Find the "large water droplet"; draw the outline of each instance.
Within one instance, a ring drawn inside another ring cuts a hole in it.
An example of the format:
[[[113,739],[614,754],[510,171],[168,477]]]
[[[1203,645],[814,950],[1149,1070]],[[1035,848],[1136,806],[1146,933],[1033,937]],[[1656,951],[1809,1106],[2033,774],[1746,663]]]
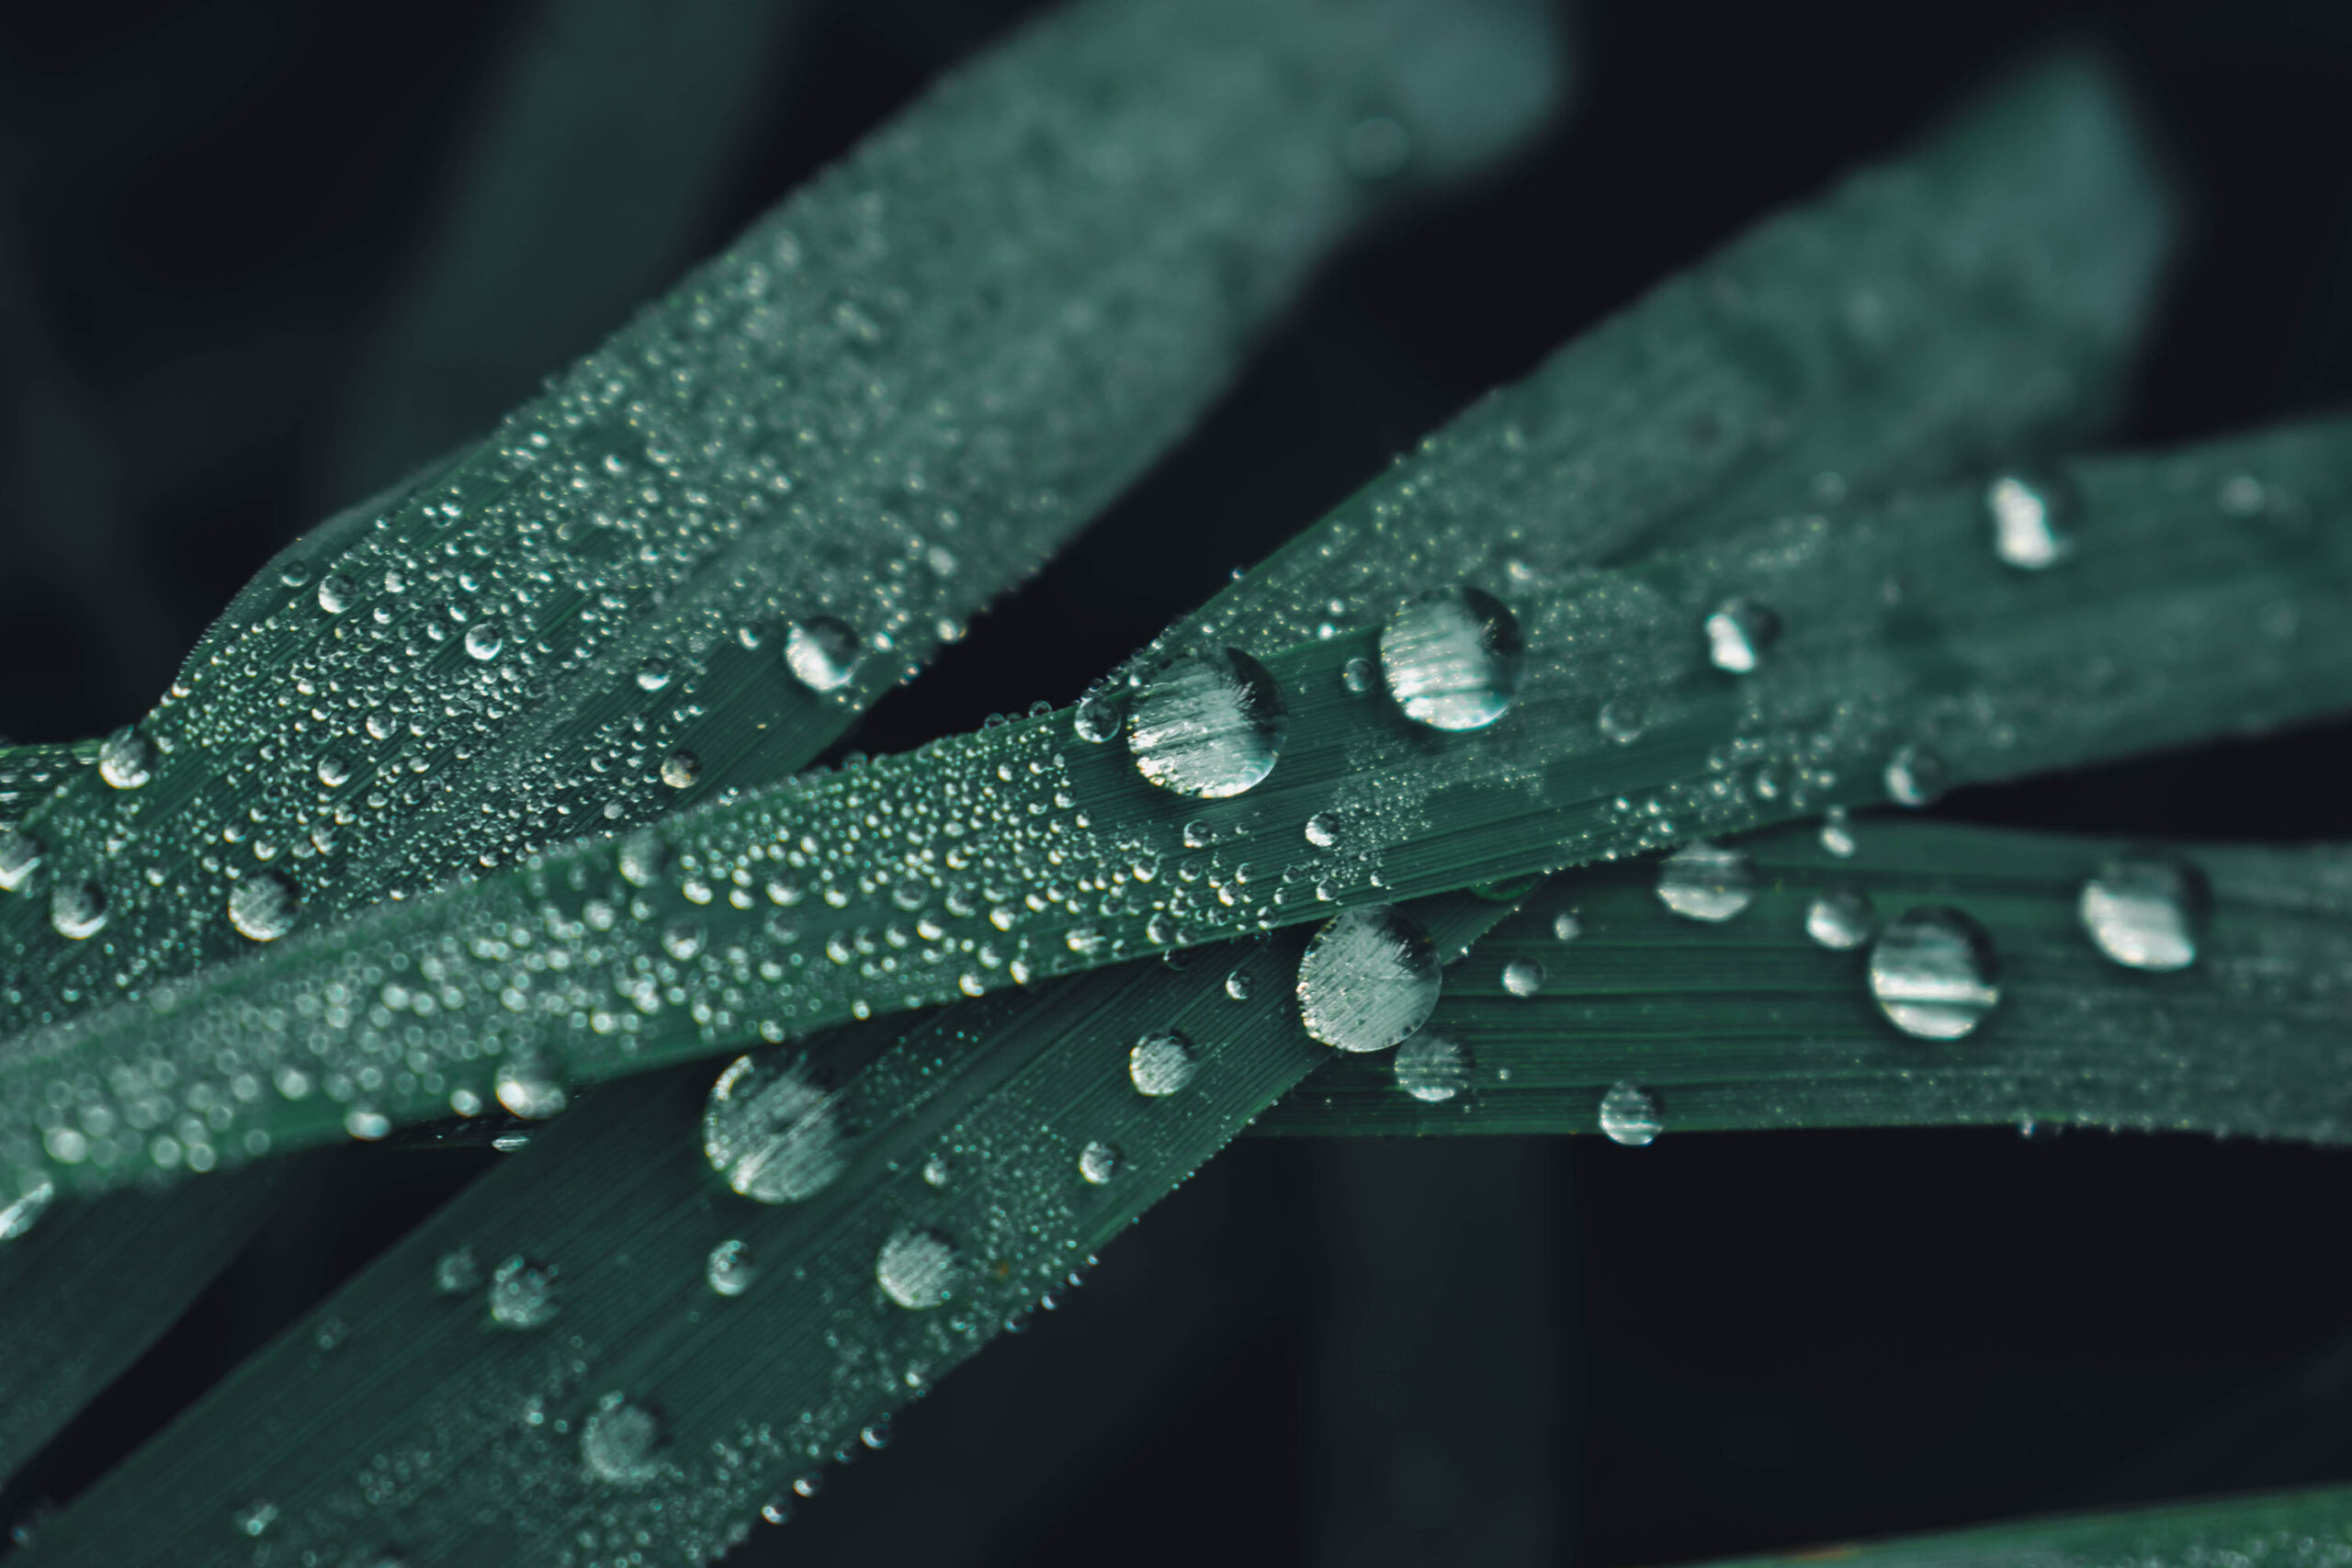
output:
[[[636,673],[636,682],[640,689],[650,693],[661,691],[670,684],[673,678],[672,668],[666,660],[659,656],[649,656],[640,664]]]
[[[1633,1080],[1620,1080],[1605,1092],[1600,1105],[1599,1122],[1601,1132],[1614,1143],[1626,1146],[1644,1146],[1653,1142],[1665,1127],[1657,1100],[1648,1089]]]
[[[1079,1168],[1083,1179],[1091,1185],[1105,1185],[1114,1179],[1123,1165],[1123,1156],[1114,1146],[1099,1139],[1085,1144],[1079,1156]]]
[[[707,1280],[713,1292],[726,1297],[741,1296],[756,1278],[757,1269],[743,1240],[731,1238],[719,1243],[711,1250],[707,1262]]]
[[[1990,935],[1968,915],[1947,907],[1928,906],[1910,909],[1885,928],[1872,949],[1868,977],[1871,992],[1884,1014],[1906,1033],[1921,1039],[1950,1040],[1962,1037],[1977,1027],[1999,1000],[1997,954]]]
[[[2012,472],[1996,476],[1987,484],[1983,497],[1996,553],[2004,563],[2026,570],[2042,570],[2066,560],[2076,548],[2069,525],[2075,507],[2071,488],[2054,476]]]
[[[839,691],[853,679],[862,660],[862,647],[857,634],[845,623],[831,616],[814,616],[786,626],[783,659],[791,675],[809,691],[821,694]]]
[[[490,1317],[499,1325],[518,1330],[538,1329],[553,1320],[560,1309],[556,1267],[515,1255],[505,1259],[495,1268],[486,1296]]]
[[[317,600],[322,609],[329,614],[339,614],[349,608],[355,591],[350,580],[339,574],[331,574],[322,579],[316,592]]]
[[[468,629],[463,640],[466,652],[476,660],[486,661],[497,657],[503,646],[502,636],[495,626],[486,622],[477,624]]]
[[[1393,1072],[1398,1087],[1414,1099],[1431,1104],[1450,1100],[1468,1086],[1473,1066],[1468,1052],[1456,1039],[1426,1028],[1401,1043],[1393,1061]]]
[[[103,780],[114,788],[126,790],[142,787],[152,777],[157,755],[153,741],[129,727],[116,730],[100,746],[98,768]]]
[[[1905,744],[1892,756],[1884,771],[1884,783],[1889,798],[1898,805],[1915,808],[1928,806],[1942,793],[1948,781],[1948,767],[1936,752],[1917,744]]]
[[[2082,886],[2077,912],[2085,931],[2102,953],[2119,964],[2151,972],[2171,972],[2188,967],[2198,956],[2199,941],[2210,897],[2204,879],[2194,867],[2171,858],[2132,857],[2110,861]]]
[[[1821,947],[1842,951],[1859,947],[1869,940],[1876,927],[1876,913],[1867,896],[1851,889],[1829,889],[1816,896],[1808,906],[1805,926],[1808,936]]]
[[[1124,719],[1121,705],[1114,694],[1098,691],[1086,694],[1077,705],[1073,717],[1073,728],[1079,739],[1093,744],[1106,743],[1116,736]]]
[[[1378,653],[1387,690],[1409,719],[1448,731],[1476,729],[1495,722],[1508,710],[1519,689],[1525,664],[1524,642],[1514,615],[1500,601],[1467,585],[1433,591],[1409,602],[1394,615],[1381,633]]]
[[[710,1164],[738,1193],[763,1203],[805,1201],[828,1185],[841,1174],[844,1159],[833,1099],[811,1082],[797,1063],[786,1058],[745,1055],[729,1066],[715,1081],[703,1120],[703,1147]]]
[[[583,1422],[580,1444],[582,1458],[591,1474],[598,1480],[617,1485],[639,1486],[658,1479],[662,1469],[659,1456],[663,1438],[662,1421],[653,1410],[616,1392],[605,1394]]]
[[[1704,626],[1710,660],[1718,669],[1736,674],[1749,673],[1758,668],[1781,631],[1779,618],[1768,606],[1752,598],[1737,597],[1726,600],[1706,616]]]
[[[287,934],[295,925],[300,910],[300,891],[290,876],[275,869],[249,873],[232,887],[226,904],[231,925],[241,934],[257,942],[272,942]]]
[[[12,891],[21,886],[40,865],[44,856],[44,849],[39,840],[21,829],[0,830],[0,891]]]
[[[1539,994],[1544,985],[1544,972],[1541,964],[1530,960],[1517,959],[1506,964],[1500,977],[1505,991],[1516,998],[1531,998]]]
[[[1320,1043],[1349,1052],[1374,1052],[1398,1043],[1422,1026],[1438,1002],[1443,982],[1434,945],[1419,925],[1393,908],[1383,906],[1348,910],[1326,923],[1310,942],[1299,964],[1296,991],[1306,1032]]]
[[[1135,695],[1128,730],[1128,743],[1140,773],[1154,784],[1193,797],[1220,798],[1239,795],[1261,782],[1272,771],[1288,734],[1288,711],[1273,678],[1258,661],[1237,649],[1224,649],[1179,659],[1161,668]]]
[[[1693,919],[1717,922],[1731,919],[1747,908],[1757,893],[1753,862],[1746,852],[1701,840],[1686,845],[1661,861],[1656,890],[1660,900],[1674,913]]]
[[[60,934],[73,940],[85,940],[95,935],[106,926],[107,916],[107,900],[103,888],[94,882],[85,882],[77,885],[61,886],[53,889],[51,904],[51,925]]]
[[[1128,1074],[1136,1090],[1145,1096],[1159,1097],[1172,1094],[1186,1087],[1198,1069],[1198,1056],[1190,1041],[1181,1032],[1170,1031],[1144,1036],[1129,1050]]]
[[[1309,843],[1318,848],[1332,848],[1339,843],[1340,833],[1338,818],[1332,814],[1328,812],[1312,815],[1305,824],[1304,832]]]
[[[961,1258],[954,1242],[941,1232],[907,1227],[895,1233],[881,1248],[876,1266],[876,1280],[887,1295],[899,1305],[914,1311],[936,1307],[946,1301],[954,1287]]]
[[[684,789],[697,783],[702,772],[702,761],[693,751],[681,749],[670,754],[661,767],[661,780],[673,789]]]
[[[528,1056],[501,1063],[495,1077],[495,1095],[500,1103],[512,1114],[530,1121],[553,1117],[567,1108],[567,1092],[546,1063]]]

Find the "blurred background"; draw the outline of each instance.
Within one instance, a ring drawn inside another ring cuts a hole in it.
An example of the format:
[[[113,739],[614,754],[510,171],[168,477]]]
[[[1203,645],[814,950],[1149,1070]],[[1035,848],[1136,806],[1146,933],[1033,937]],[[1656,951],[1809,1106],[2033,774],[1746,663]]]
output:
[[[1089,1286],[903,1416],[893,1450],[833,1474],[824,1495],[729,1561],[950,1564],[1074,1562],[1653,1563],[2231,1488],[2352,1477],[2352,1273],[2319,1223],[2352,1204],[2352,1156],[2193,1138],[1973,1132],[1669,1136],[1643,1150],[1577,1140],[1316,1145],[1243,1140],[1110,1249]],[[143,712],[204,626],[269,553],[331,510],[472,434],[956,61],[1036,7],[1009,0],[416,0],[397,9],[254,0],[0,6],[0,736],[39,741],[98,734]],[[2315,4],[1912,6],[1593,0],[1570,15],[1580,90],[1558,132],[1486,186],[1396,224],[1335,266],[1195,436],[1068,553],[849,739],[889,750],[1078,687],[1349,491],[1420,432],[1773,208],[1901,143],[1990,70],[2054,30],[2089,31],[2131,62],[2196,207],[2196,236],[2120,442],[2183,440],[2324,405],[2352,386],[2352,7]],[[495,1156],[332,1150],[188,1318],[5,1494],[7,1520],[68,1495]],[[2291,838],[2352,831],[2352,731],[2335,727],[1948,799],[1938,811],[1983,820],[2127,832]]]

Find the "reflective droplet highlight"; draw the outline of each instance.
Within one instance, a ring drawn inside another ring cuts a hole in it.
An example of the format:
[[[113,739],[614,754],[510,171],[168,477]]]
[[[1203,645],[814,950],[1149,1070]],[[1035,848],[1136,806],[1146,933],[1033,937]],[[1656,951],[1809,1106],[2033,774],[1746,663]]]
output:
[[[1751,598],[1736,597],[1724,601],[1705,617],[1704,629],[1710,661],[1717,669],[1735,674],[1747,674],[1758,668],[1781,633],[1780,618],[1766,605]]]
[[[752,1258],[746,1243],[740,1239],[728,1239],[718,1244],[708,1255],[706,1274],[707,1283],[713,1292],[727,1298],[740,1296],[747,1290],[757,1275],[757,1269]]]
[[[1440,1103],[1452,1100],[1468,1087],[1473,1067],[1469,1053],[1456,1039],[1424,1028],[1401,1043],[1393,1061],[1393,1071],[1397,1087],[1414,1099],[1428,1103]]]
[[[1519,959],[1506,964],[1501,975],[1501,982],[1506,993],[1517,998],[1532,998],[1541,992],[1544,979],[1544,971],[1542,965],[1530,960]]]
[[[476,660],[484,661],[496,658],[503,648],[503,638],[497,628],[488,623],[479,623],[469,628],[465,635],[463,644],[467,654]]]
[[[1926,906],[1910,909],[1885,928],[1872,948],[1869,971],[1870,989],[1882,1010],[1904,1032],[1918,1039],[1956,1040],[1973,1031],[1999,1001],[1997,953],[1988,933],[1968,915],[1945,906]]]
[[[787,625],[784,643],[783,660],[793,678],[812,693],[828,695],[851,682],[863,659],[861,638],[846,623],[830,616],[815,616]]]
[[[93,881],[53,888],[51,902],[51,922],[56,932],[71,940],[85,940],[97,934],[105,926],[108,918],[107,900],[104,889]]]
[[[44,847],[33,836],[20,829],[0,830],[0,891],[14,891],[24,885],[44,859]]]
[[[1114,1145],[1099,1140],[1088,1142],[1080,1151],[1078,1163],[1080,1175],[1087,1183],[1098,1186],[1107,1184],[1115,1177],[1123,1164],[1123,1156]]]
[[[2108,863],[2082,886],[2077,902],[2078,917],[2086,934],[2103,954],[2118,964],[2150,972],[2176,972],[2194,964],[2211,897],[2203,877],[2192,865],[2168,857],[2123,857]]]
[[[684,789],[695,784],[700,778],[703,765],[698,756],[691,750],[680,750],[669,755],[662,763],[661,776],[662,783],[674,789]]]
[[[1432,591],[1400,607],[1383,629],[1378,648],[1382,673],[1390,694],[1409,719],[1442,730],[1461,731],[1487,727],[1504,715],[1516,696],[1524,672],[1525,644],[1514,615],[1501,602],[1477,589],[1464,585]]]
[[[1901,806],[1916,808],[1930,804],[1942,794],[1948,783],[1948,770],[1942,759],[1929,749],[1908,743],[1894,752],[1884,769],[1884,784],[1889,799]]]
[[[1984,503],[1996,554],[2005,564],[2025,570],[2042,570],[2065,561],[2075,550],[2071,524],[2075,506],[2070,486],[2053,476],[2011,472],[1996,476],[1985,486]]]
[[[717,1078],[707,1103],[703,1124],[704,1149],[708,1161],[736,1192],[763,1203],[799,1201],[816,1194],[839,1176],[843,1166],[842,1139],[832,1098],[815,1085],[797,1064],[786,1058],[743,1055]]]
[[[1375,1052],[1398,1043],[1423,1025],[1439,1000],[1443,982],[1434,945],[1419,925],[1389,906],[1348,910],[1326,923],[1311,941],[1299,964],[1296,991],[1306,1032],[1319,1043],[1350,1052]]]
[[[1644,1146],[1653,1142],[1665,1128],[1658,1100],[1647,1088],[1631,1079],[1618,1081],[1605,1092],[1600,1104],[1599,1123],[1601,1132],[1614,1143],[1625,1146]]]
[[[1288,711],[1273,678],[1258,661],[1237,649],[1225,649],[1175,660],[1154,675],[1135,697],[1128,727],[1128,744],[1139,772],[1152,784],[1189,796],[1221,799],[1244,793],[1271,774],[1288,734]]]
[[[102,780],[116,789],[128,790],[140,788],[151,780],[158,754],[153,742],[127,726],[114,732],[100,746],[98,764]]]
[[[514,1115],[530,1121],[551,1118],[563,1111],[568,1103],[568,1094],[550,1068],[539,1060],[526,1059],[501,1063],[495,1080],[495,1096],[502,1106]]]
[[[289,875],[275,870],[266,870],[249,873],[232,887],[227,901],[227,914],[233,929],[251,941],[266,943],[281,938],[293,929],[300,913],[300,890]]]
[[[1674,914],[1696,920],[1718,922],[1732,919],[1748,907],[1757,893],[1753,860],[1744,852],[1697,840],[1666,857],[1660,863],[1656,891],[1659,898]]]

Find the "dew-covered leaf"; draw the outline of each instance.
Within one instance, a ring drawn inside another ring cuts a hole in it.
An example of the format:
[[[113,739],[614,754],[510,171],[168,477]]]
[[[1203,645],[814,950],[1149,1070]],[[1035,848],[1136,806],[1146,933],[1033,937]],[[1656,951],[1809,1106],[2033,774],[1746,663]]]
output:
[[[1455,974],[1428,1029],[1391,1061],[1335,1060],[1267,1115],[1259,1127],[1279,1134],[1601,1132],[1627,1145],[1688,1130],[1964,1123],[2186,1130],[2330,1143],[2352,1142],[2352,1051],[2341,1018],[2352,977],[2352,850],[2165,844],[1871,817],[1770,831],[1719,847],[1560,874],[1486,939]]]
[[[26,1562],[130,1568],[251,1562],[258,1543],[278,1561],[374,1561],[369,1552],[458,1568],[612,1562],[653,1539],[671,1561],[705,1562],[820,1486],[830,1458],[880,1445],[889,1414],[1084,1274],[1091,1255],[1331,1052],[1307,1036],[1297,998],[1306,931],[1194,950],[1183,969],[1134,964],[937,1013],[911,1027],[871,1024],[831,1040],[821,1075],[790,1052],[763,1052],[725,1070],[693,1065],[584,1100],[223,1383],[42,1531]],[[1434,975],[1509,908],[1460,894],[1401,909]],[[1372,1004],[1396,989],[1419,996],[1415,948],[1395,948],[1326,980]],[[601,1182],[545,1180],[550,1168],[606,1173]],[[314,1324],[332,1320],[342,1332],[323,1349]]]

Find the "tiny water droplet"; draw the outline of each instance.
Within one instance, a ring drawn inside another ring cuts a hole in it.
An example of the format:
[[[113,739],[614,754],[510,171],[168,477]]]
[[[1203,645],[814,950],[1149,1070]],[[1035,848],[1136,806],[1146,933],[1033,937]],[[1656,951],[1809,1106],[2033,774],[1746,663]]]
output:
[[[1096,1139],[1085,1145],[1079,1156],[1079,1168],[1083,1179],[1090,1184],[1098,1186],[1107,1184],[1118,1172],[1123,1163],[1122,1156],[1114,1146]]]
[[[583,1462],[594,1479],[616,1485],[640,1486],[658,1479],[662,1470],[659,1455],[664,1438],[663,1423],[652,1409],[616,1391],[604,1395],[582,1423],[580,1448]]]
[[[1389,693],[1408,718],[1439,729],[1460,731],[1484,728],[1500,718],[1514,700],[1525,669],[1525,647],[1515,615],[1500,601],[1476,588],[1464,585],[1431,591],[1406,604],[1384,626],[1378,646],[1381,670]]]
[[[701,920],[690,916],[679,916],[669,921],[663,928],[661,940],[663,951],[673,959],[681,962],[690,961],[702,952],[707,941],[706,927]]]
[[[437,1260],[435,1268],[434,1281],[435,1290],[444,1294],[457,1294],[469,1291],[481,1282],[480,1267],[471,1247],[460,1247],[443,1254]]]
[[[2084,930],[2103,954],[2119,964],[2149,972],[2175,972],[2193,964],[2211,897],[2204,878],[2193,866],[2171,857],[2136,856],[2111,860],[2082,886],[2077,908]]]
[[[280,1517],[281,1509],[276,1503],[264,1499],[252,1502],[232,1513],[232,1519],[233,1527],[238,1532],[252,1538],[258,1538],[266,1534]]]
[[[87,940],[105,927],[108,915],[107,897],[103,888],[94,881],[59,886],[53,889],[51,903],[51,922],[56,932],[72,940]]]
[[[1818,946],[1839,951],[1854,949],[1869,941],[1877,925],[1875,910],[1867,896],[1852,889],[1829,889],[1816,896],[1809,905],[1804,924],[1808,935]]]
[[[1579,916],[1574,911],[1564,911],[1555,916],[1551,928],[1555,940],[1563,942],[1574,942],[1583,933]]]
[[[468,629],[463,640],[467,655],[479,661],[486,661],[497,657],[503,646],[503,639],[497,628],[489,623],[478,623]]]
[[[1244,970],[1237,969],[1229,973],[1224,984],[1224,989],[1228,998],[1237,1001],[1247,1001],[1252,993],[1254,983],[1250,974]]]
[[[1319,848],[1332,848],[1339,843],[1340,833],[1337,818],[1331,813],[1317,813],[1307,819],[1304,829],[1305,836],[1311,844]]]
[[[1136,695],[1127,733],[1130,749],[1139,772],[1148,782],[1179,794],[1204,798],[1226,798],[1246,792],[1271,774],[1288,735],[1288,709],[1272,675],[1256,660],[1232,648],[1176,659],[1155,673]]]
[[[1303,1021],[1310,1038],[1348,1052],[1374,1052],[1396,1044],[1420,1028],[1437,1004],[1443,984],[1434,944],[1419,925],[1389,906],[1351,909],[1328,921],[1311,941],[1300,962],[1296,988]]]
[[[2025,570],[2040,571],[2064,562],[2075,553],[2075,544],[2070,526],[2075,504],[2072,489],[2064,479],[2052,475],[2010,472],[1996,476],[1984,488],[1984,503],[1996,557],[2006,564]]]
[[[1144,1036],[1132,1046],[1128,1055],[1128,1073],[1138,1093],[1154,1098],[1173,1094],[1184,1088],[1198,1071],[1198,1056],[1188,1037],[1171,1030]]]
[[[1858,845],[1846,807],[1831,807],[1826,814],[1819,831],[1819,843],[1827,853],[1841,858],[1850,858],[1856,852]]]
[[[910,1310],[924,1310],[943,1304],[952,1292],[961,1260],[956,1244],[941,1232],[907,1227],[895,1233],[881,1248],[876,1265],[876,1278],[888,1297],[899,1305]]]
[[[140,788],[151,780],[158,755],[153,742],[132,728],[126,727],[114,731],[100,746],[98,769],[104,781],[115,789],[129,790]]]
[[[650,693],[661,691],[669,685],[673,676],[668,660],[659,656],[650,656],[642,661],[636,673],[636,682],[639,688]]]
[[[816,1194],[839,1176],[843,1166],[842,1139],[833,1100],[788,1058],[745,1055],[729,1066],[716,1080],[706,1107],[703,1123],[704,1150],[710,1164],[738,1193],[766,1204],[801,1201]]]
[[[1603,738],[1617,744],[1630,744],[1639,739],[1646,729],[1646,716],[1638,702],[1630,698],[1613,698],[1602,703],[1597,716],[1597,727]]]
[[[1505,964],[1501,976],[1502,985],[1507,993],[1515,998],[1532,998],[1540,993],[1545,977],[1543,965],[1529,960],[1518,959]]]
[[[741,1240],[730,1238],[717,1245],[709,1253],[707,1265],[707,1280],[711,1290],[721,1296],[733,1297],[742,1295],[759,1272],[749,1253],[747,1244]]]
[[[893,1431],[890,1417],[886,1416],[865,1427],[861,1433],[860,1439],[864,1446],[869,1450],[878,1451],[888,1449],[893,1438]]]
[[[1656,1096],[1642,1084],[1630,1079],[1618,1081],[1605,1092],[1600,1105],[1599,1122],[1601,1132],[1614,1143],[1625,1146],[1643,1146],[1651,1144],[1664,1129],[1661,1111]]]
[[[541,1061],[528,1057],[501,1063],[495,1077],[495,1097],[511,1114],[528,1120],[543,1120],[559,1114],[568,1106],[568,1094],[548,1066]]]
[[[1717,669],[1735,674],[1747,674],[1758,668],[1781,632],[1779,618],[1767,605],[1752,598],[1736,597],[1725,600],[1705,617],[1704,627],[1710,660]]]
[[[1714,922],[1728,920],[1747,908],[1757,892],[1752,859],[1745,852],[1700,839],[1666,857],[1660,863],[1656,891],[1659,898],[1671,911],[1687,919]]]
[[[1106,743],[1118,734],[1123,719],[1121,705],[1115,694],[1102,692],[1091,692],[1083,696],[1077,705],[1073,717],[1073,729],[1079,739],[1093,744]]]
[[[922,1176],[926,1184],[936,1190],[944,1190],[949,1185],[953,1173],[951,1163],[944,1154],[933,1153],[925,1161],[922,1170]]]
[[[554,1320],[560,1306],[556,1268],[515,1254],[500,1263],[494,1270],[485,1297],[490,1316],[496,1325],[516,1330],[537,1329]]]
[[[1894,754],[1884,770],[1884,783],[1888,797],[1898,805],[1914,808],[1927,806],[1940,795],[1947,784],[1948,770],[1942,759],[1933,751],[1916,744],[1905,744]]]
[[[673,789],[685,789],[698,781],[702,771],[701,760],[693,751],[682,749],[670,754],[661,767],[661,780]]]
[[[1413,1034],[1399,1046],[1392,1064],[1395,1079],[1400,1089],[1414,1099],[1431,1104],[1450,1100],[1468,1086],[1473,1067],[1469,1053],[1457,1040],[1426,1028]]]
[[[1870,989],[1881,1009],[1901,1031],[1917,1039],[1955,1040],[1973,1031],[1999,1001],[1997,953],[1990,936],[1975,920],[1955,908],[1926,905],[1907,911],[1886,927],[1872,948],[1869,974]]]
[[[13,891],[22,886],[44,859],[44,848],[37,839],[23,830],[14,829],[0,832],[0,891]]]
[[[248,873],[231,888],[226,909],[233,929],[248,939],[259,942],[269,942],[284,936],[294,927],[300,912],[300,890],[290,876],[276,869]]]
[[[827,694],[843,688],[854,676],[864,656],[859,636],[845,623],[831,616],[814,616],[786,626],[783,656],[787,670],[797,682],[813,694]]]
[[[1370,660],[1357,655],[1348,660],[1342,669],[1340,677],[1343,689],[1351,694],[1363,695],[1372,691],[1375,679],[1375,668]]]

